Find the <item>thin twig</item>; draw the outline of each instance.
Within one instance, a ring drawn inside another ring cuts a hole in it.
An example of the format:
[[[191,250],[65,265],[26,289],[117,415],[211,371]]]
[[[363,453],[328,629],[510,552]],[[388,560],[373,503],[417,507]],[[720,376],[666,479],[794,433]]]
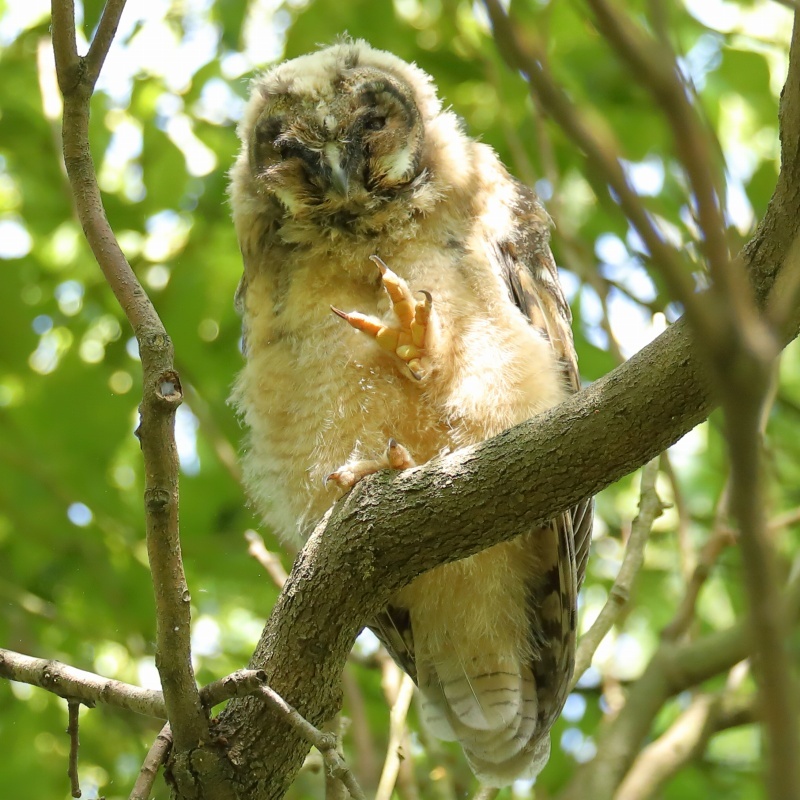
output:
[[[699,223],[704,235],[704,250],[714,282],[726,288],[725,295],[732,297],[730,258],[725,237],[725,226],[721,193],[717,191],[712,170],[713,160],[707,137],[691,103],[673,54],[666,43],[644,33],[634,22],[630,15],[624,15],[607,0],[587,0],[588,5],[592,8],[600,31],[629,67],[631,75],[650,92],[663,111],[666,119],[672,128],[676,147],[694,192],[696,200]]]
[[[76,700],[89,707],[102,703],[146,715],[163,719],[167,716],[162,693],[157,690],[147,689],[110,679],[51,660],[35,658],[0,648],[0,677],[39,687],[66,699]]]
[[[574,686],[590,665],[595,652],[629,601],[632,586],[643,564],[645,547],[654,522],[662,512],[664,507],[657,494],[655,486],[658,473],[659,461],[657,457],[647,464],[642,471],[639,512],[632,524],[624,558],[618,574],[609,594],[608,600],[588,632],[582,636],[576,652],[572,685]]]
[[[547,66],[544,50],[532,36],[527,36],[524,44],[499,0],[484,0],[491,20],[498,47],[511,68],[524,72],[533,93],[546,111],[555,119],[567,136],[583,150],[593,167],[600,172],[616,194],[622,209],[646,245],[654,262],[658,265],[673,295],[681,299],[688,317],[702,335],[717,337],[719,327],[702,306],[706,299],[696,294],[694,282],[680,254],[666,240],[630,183],[618,156],[621,150],[610,130],[605,130],[600,135],[596,124],[591,123],[554,80]]]
[[[68,700],[68,725],[67,732],[70,738],[70,746],[68,768],[67,774],[70,780],[71,788],[71,794],[73,798],[80,798],[82,793],[80,787],[78,768],[79,734],[79,719],[80,701],[74,700]]]
[[[288,574],[277,555],[267,549],[262,537],[255,530],[247,530],[244,535],[248,545],[248,554],[257,560],[265,570],[276,586],[281,589],[288,578]]]
[[[151,747],[143,763],[128,800],[149,800],[156,777],[161,766],[166,760],[172,744],[172,735],[169,723],[163,726]]]
[[[408,728],[405,722],[395,722],[394,709],[397,705],[401,692],[406,690],[407,682],[406,675],[382,647],[377,654],[380,660],[381,678],[381,685],[387,705],[393,713],[389,715],[392,724],[391,731],[397,731],[396,744],[391,743],[387,746],[386,757],[380,780],[380,785],[389,785],[387,767],[392,768],[391,760],[396,755],[398,759],[394,788],[401,800],[418,800],[419,792],[412,759],[402,755],[411,753],[411,744]],[[441,787],[441,783],[437,781],[437,787]],[[431,752],[426,745],[426,752]]]
[[[208,709],[234,697],[242,697],[257,693],[263,686],[266,680],[266,676],[262,669],[240,669],[203,687],[200,691],[200,696],[203,703]]]
[[[673,618],[662,630],[661,635],[664,639],[677,640],[687,631],[695,615],[696,604],[701,590],[710,575],[717,560],[725,548],[735,543],[735,538],[725,524],[728,501],[728,484],[725,485],[718,502],[711,534],[702,549],[697,563],[687,584],[685,592],[678,609]]]
[[[349,796],[349,791],[342,781],[329,770],[325,770],[324,774],[325,786],[325,800],[346,800]],[[324,731],[329,733],[335,737],[336,741],[336,751],[341,760],[344,756],[342,745],[342,738],[344,725],[341,714],[337,714],[330,720],[325,723],[323,727]]]
[[[767,524],[767,529],[771,534],[779,531],[786,527],[792,526],[800,522],[800,506],[782,513],[769,520]]]
[[[90,708],[100,703],[161,719],[166,719],[166,709],[162,691],[144,688],[100,676],[56,661],[36,658],[0,648],[0,677],[39,687],[66,699],[77,701]],[[264,683],[265,675],[262,670],[241,669],[207,685],[200,690],[200,697],[205,707],[210,708],[234,697],[241,697],[256,693]]]
[[[696,641],[678,645],[668,641],[663,641],[640,678],[631,686],[625,705],[598,741],[596,758],[580,768],[560,796],[561,800],[610,800],[632,763],[640,745],[650,730],[654,719],[668,698],[728,670],[747,657],[752,650],[751,627],[744,621],[726,630],[714,633]],[[800,557],[798,560],[782,595],[786,607],[792,611],[790,622],[794,627],[800,618]]]
[[[406,719],[414,691],[414,682],[407,674],[403,673],[399,688],[390,715],[390,732],[385,761],[375,800],[390,800],[397,779],[400,763],[400,747],[405,734]]]
[[[117,30],[120,18],[125,6],[125,0],[106,0],[99,23],[85,59],[86,69],[85,79],[89,87],[93,90]]]
[[[481,786],[477,791],[473,797],[473,800],[495,800],[500,792],[500,789],[493,787]]]
[[[684,580],[689,580],[692,572],[695,558],[692,543],[690,537],[690,530],[691,516],[677,475],[673,467],[669,452],[665,450],[660,457],[660,469],[670,483],[675,508],[678,516],[677,535],[677,541],[680,564],[680,570]]]
[[[274,690],[267,686],[261,686],[259,693],[265,697],[276,710],[280,711],[285,721],[291,725],[305,740],[315,747],[322,755],[330,774],[338,778],[347,788],[353,800],[367,800],[354,776],[338,753],[336,736],[318,730],[306,720]]]

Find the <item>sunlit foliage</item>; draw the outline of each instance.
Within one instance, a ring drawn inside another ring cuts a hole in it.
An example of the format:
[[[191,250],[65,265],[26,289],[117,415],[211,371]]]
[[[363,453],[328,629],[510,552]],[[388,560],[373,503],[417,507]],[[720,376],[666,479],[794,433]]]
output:
[[[225,400],[240,361],[240,327],[231,302],[242,267],[225,196],[226,172],[237,148],[235,131],[252,71],[349,33],[421,64],[474,135],[494,145],[514,173],[538,189],[556,223],[553,246],[575,314],[576,343],[584,379],[592,382],[641,347],[681,314],[647,266],[644,250],[611,197],[560,132],[536,111],[520,77],[508,71],[494,47],[481,8],[459,0],[223,0],[130,0],[93,100],[92,148],[110,222],[175,342],[177,366],[188,389],[177,430],[182,472],[181,522],[186,572],[193,599],[195,661],[203,683],[245,665],[278,591],[247,552],[244,531],[259,526],[242,497],[235,455],[242,432]],[[0,6],[0,299],[0,645],[136,683],[155,687],[153,601],[143,537],[142,464],[135,429],[141,379],[136,344],[84,241],[75,217],[59,153],[60,106],[49,39],[47,4],[40,0],[8,0]],[[608,637],[554,730],[553,758],[534,788],[520,784],[501,797],[552,797],[581,762],[592,758],[601,717],[615,708],[625,684],[639,676],[677,608],[704,542],[726,528],[724,446],[714,417],[670,451],[674,481],[663,471],[657,488],[671,506],[657,522],[630,611]],[[727,188],[727,213],[734,250],[745,241],[766,208],[778,171],[777,101],[787,66],[790,13],[779,3],[689,0],[668,5],[667,29],[719,145],[718,168]],[[668,130],[647,97],[608,50],[578,3],[531,0],[511,7],[546,40],[551,67],[575,100],[620,137],[630,178],[664,228],[696,260],[698,284],[703,278],[692,213]],[[8,797],[68,797],[66,703],[40,690],[0,681],[0,783]],[[84,797],[126,798],[143,756],[160,726],[151,720],[102,709],[81,710],[81,775]],[[705,753],[664,787],[663,798],[760,798],[760,740],[754,725],[716,735]],[[772,518],[800,505],[800,347],[786,350],[766,431]],[[587,627],[607,599],[639,497],[634,475],[600,496],[594,549],[582,598],[582,629]],[[352,665],[344,713],[354,720],[344,742],[349,759],[368,787],[382,761],[389,725],[379,670]],[[475,785],[456,748],[434,745],[418,728],[412,707],[410,759],[421,797],[461,798]],[[730,546],[721,554],[700,596],[691,636],[728,626],[744,612],[738,553]],[[774,531],[787,564],[799,545],[797,516]],[[306,770],[292,791],[295,798],[321,796],[321,776]],[[690,700],[681,696],[664,708],[657,724],[662,731]],[[81,9],[88,32],[99,16],[99,0],[88,0]],[[630,13],[644,15],[644,2],[629,2]],[[268,531],[262,531],[271,550],[279,547]],[[746,675],[739,691],[753,691]]]

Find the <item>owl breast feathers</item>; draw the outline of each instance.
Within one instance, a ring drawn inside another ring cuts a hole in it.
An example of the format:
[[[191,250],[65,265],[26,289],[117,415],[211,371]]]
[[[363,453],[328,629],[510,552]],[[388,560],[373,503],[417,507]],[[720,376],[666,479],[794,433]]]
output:
[[[359,41],[348,41],[285,63],[257,78],[239,130],[242,148],[231,174],[231,202],[245,270],[236,300],[243,315],[246,359],[233,396],[250,432],[243,464],[249,491],[271,529],[298,545],[346,486],[376,468],[423,463],[443,451],[482,441],[556,404],[579,385],[568,310],[549,248],[548,217],[533,193],[508,175],[492,149],[467,137],[453,113],[443,111],[429,77],[417,67]],[[476,776],[496,787],[539,774],[549,755],[549,730],[565,702],[574,659],[577,592],[585,571],[592,517],[589,500],[539,530],[520,530],[519,538],[417,577],[371,625],[394,657],[420,686],[425,724],[439,737],[459,741]]]

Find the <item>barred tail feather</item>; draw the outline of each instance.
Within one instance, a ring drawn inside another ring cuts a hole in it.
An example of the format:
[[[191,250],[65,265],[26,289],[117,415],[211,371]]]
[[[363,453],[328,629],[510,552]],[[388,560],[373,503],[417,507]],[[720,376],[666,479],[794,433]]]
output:
[[[535,679],[529,667],[511,655],[483,654],[464,663],[452,657],[419,670],[423,721],[437,738],[460,741],[474,773],[488,785],[504,786],[516,778],[537,775],[546,762],[549,751],[549,736],[537,736],[538,702]]]

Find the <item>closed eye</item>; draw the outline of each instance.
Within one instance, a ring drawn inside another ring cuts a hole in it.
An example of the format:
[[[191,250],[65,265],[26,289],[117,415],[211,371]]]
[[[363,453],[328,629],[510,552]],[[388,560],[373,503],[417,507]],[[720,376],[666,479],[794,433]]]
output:
[[[367,119],[364,124],[364,129],[371,131],[376,131],[380,130],[384,128],[386,124],[386,116],[374,116]]]

